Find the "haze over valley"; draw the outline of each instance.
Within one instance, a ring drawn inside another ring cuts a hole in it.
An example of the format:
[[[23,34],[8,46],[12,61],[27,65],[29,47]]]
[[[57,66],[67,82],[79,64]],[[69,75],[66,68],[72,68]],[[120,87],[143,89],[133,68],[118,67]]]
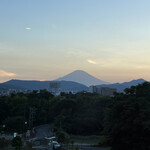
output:
[[[10,90],[8,89],[26,90],[40,90],[44,89],[49,90],[50,88],[50,83],[53,82],[60,82],[61,84],[61,88],[62,92],[76,92],[87,91],[88,93],[90,85],[91,86],[104,87],[114,88],[117,89],[118,92],[123,92],[125,88],[130,88],[128,87],[134,86],[141,83],[145,82],[147,80],[141,79],[133,80],[128,82],[118,83],[111,83],[98,79],[84,71],[80,70],[77,70],[75,71],[57,79],[52,81],[48,81],[28,80],[21,80],[13,79],[6,82],[0,84],[0,90],[4,90],[5,89]]]

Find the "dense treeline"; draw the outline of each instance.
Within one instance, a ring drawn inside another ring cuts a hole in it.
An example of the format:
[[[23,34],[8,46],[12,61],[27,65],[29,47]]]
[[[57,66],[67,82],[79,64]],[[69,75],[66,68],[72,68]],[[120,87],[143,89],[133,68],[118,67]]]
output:
[[[43,90],[39,93],[36,92],[38,91],[33,91],[32,93],[28,94],[19,93],[17,94],[13,94],[9,96],[0,97],[0,123],[1,125],[5,124],[5,131],[10,132],[14,132],[14,131],[18,132],[22,132],[24,129],[29,128],[29,122],[30,108],[34,108],[35,109],[34,120],[34,125],[42,124],[43,123],[47,123],[48,119],[47,121],[48,115],[47,117],[50,102],[49,101],[53,96],[52,94],[44,90]],[[27,122],[27,125],[25,125],[25,122]]]
[[[12,132],[16,131],[21,132],[25,129],[29,128],[30,111],[31,107],[34,111],[33,126],[36,126],[41,124],[52,123],[58,128],[63,128],[66,132],[74,134],[90,135],[91,134],[100,134],[103,129],[104,109],[111,99],[112,98],[106,97],[100,97],[99,95],[87,93],[69,94],[62,93],[61,96],[54,97],[52,94],[45,90],[41,90],[40,92],[34,91],[32,93],[28,94],[19,93],[15,95],[13,94],[9,96],[0,97],[0,125],[6,124],[5,131]],[[26,126],[25,122],[28,122]]]
[[[146,150],[150,149],[149,138],[150,140],[150,83],[146,82],[145,83],[126,89],[124,93],[115,93],[114,97],[102,97],[98,95],[89,93],[68,94],[62,93],[61,96],[54,97],[52,94],[42,89],[39,93],[35,91],[29,94],[17,93],[19,94],[2,97],[0,97],[0,121],[1,129],[3,124],[6,124],[5,131],[10,132],[16,131],[21,132],[29,127],[29,119],[31,108],[35,111],[34,115],[33,126],[49,123],[53,123],[57,129],[59,128],[71,134],[86,135],[105,135],[106,139],[105,138],[104,144],[110,145],[113,150],[136,150]],[[23,124],[28,121],[27,125]]]
[[[122,93],[118,94],[117,93],[113,99],[112,104],[106,108],[105,122],[104,125],[105,129],[105,133],[107,133],[109,140],[108,138],[109,143],[112,147],[113,150],[149,150],[150,148],[150,141],[149,143],[150,135],[150,83],[146,82],[144,83],[136,86],[132,86],[131,88],[126,89],[124,94]]]

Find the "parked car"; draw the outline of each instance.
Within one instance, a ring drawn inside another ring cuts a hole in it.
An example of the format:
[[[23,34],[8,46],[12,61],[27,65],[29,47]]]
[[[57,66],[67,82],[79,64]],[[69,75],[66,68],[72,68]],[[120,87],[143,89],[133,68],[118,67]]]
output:
[[[52,141],[53,147],[53,149],[59,149],[60,148],[60,144],[56,141]]]

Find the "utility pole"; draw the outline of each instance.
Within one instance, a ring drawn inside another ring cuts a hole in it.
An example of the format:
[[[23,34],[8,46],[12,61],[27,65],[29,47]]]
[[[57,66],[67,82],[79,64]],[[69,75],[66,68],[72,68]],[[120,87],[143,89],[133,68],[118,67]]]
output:
[[[30,107],[29,110],[29,128],[32,128],[33,127],[33,123],[35,116],[36,112],[36,108],[34,107]]]

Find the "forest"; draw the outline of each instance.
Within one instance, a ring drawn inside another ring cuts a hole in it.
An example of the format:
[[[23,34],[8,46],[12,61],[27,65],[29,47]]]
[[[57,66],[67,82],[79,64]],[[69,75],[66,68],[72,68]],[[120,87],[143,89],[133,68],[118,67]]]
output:
[[[93,93],[89,93],[81,92],[76,94],[68,93],[62,93],[58,96],[54,96],[46,90],[36,91],[26,94],[22,93],[14,94],[7,96],[0,97],[0,131],[5,130],[6,133],[11,133],[15,132],[22,133],[29,129],[39,125],[48,123],[53,124],[56,131],[60,129],[69,134],[78,135],[101,135],[105,136],[105,140],[102,144],[103,146],[107,145],[112,147],[112,150],[146,150],[150,149],[150,145],[149,141],[150,137],[150,83],[146,82],[145,83],[125,89],[124,93],[114,93],[114,97],[103,97],[97,94]],[[31,112],[32,114],[32,121],[31,118]],[[5,128],[2,126],[5,125]]]

